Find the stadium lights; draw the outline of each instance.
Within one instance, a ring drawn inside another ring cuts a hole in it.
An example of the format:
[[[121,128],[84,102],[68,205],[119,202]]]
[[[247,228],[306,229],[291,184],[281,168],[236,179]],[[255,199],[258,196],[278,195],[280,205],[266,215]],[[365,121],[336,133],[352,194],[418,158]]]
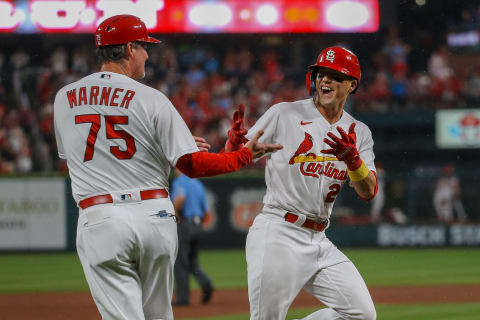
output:
[[[24,21],[26,17],[24,10],[20,9],[15,9],[11,3],[2,1],[0,4],[0,29],[13,29]]]
[[[96,17],[96,15],[95,11],[91,8],[87,8],[81,12],[80,17],[80,22],[83,24],[87,25],[93,23]]]
[[[187,33],[204,32],[239,33],[330,32],[378,32],[379,18],[378,0],[198,0],[50,0],[0,0],[0,33],[7,32],[32,33],[53,32],[91,33],[105,19],[118,14],[133,14],[142,19],[151,32],[169,33],[174,32]]]
[[[131,14],[140,17],[145,24],[147,28],[151,29],[157,26],[157,11],[164,9],[164,0],[139,0],[135,2],[131,0],[118,0],[114,1],[108,0],[98,0],[96,5],[97,9],[103,10],[103,17],[97,21],[97,26],[104,20],[112,16],[120,14]]]
[[[240,19],[243,20],[248,20],[250,19],[252,15],[250,10],[246,9],[242,9],[239,14]]]
[[[256,13],[256,17],[258,22],[263,25],[271,25],[275,23],[278,19],[278,12],[276,8],[272,5],[262,5],[257,9]]]
[[[194,24],[200,26],[209,28],[214,27],[221,27],[226,25],[231,22],[232,18],[232,13],[231,9],[227,6],[223,4],[211,3],[207,3],[203,4],[199,4],[191,8],[188,16],[190,21]]]
[[[355,1],[340,1],[332,3],[326,10],[326,19],[329,24],[333,26],[341,28],[350,29],[362,26],[369,20],[370,13],[368,8],[362,3]]]
[[[86,5],[84,1],[36,1],[31,4],[31,20],[39,25],[40,27],[52,29],[67,29],[75,27],[78,23],[80,18],[80,14],[83,9],[85,9]]]

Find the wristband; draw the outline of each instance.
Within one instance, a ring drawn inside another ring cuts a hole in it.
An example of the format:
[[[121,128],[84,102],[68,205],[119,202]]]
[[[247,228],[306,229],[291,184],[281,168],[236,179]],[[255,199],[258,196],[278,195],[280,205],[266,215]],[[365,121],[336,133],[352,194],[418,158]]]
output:
[[[368,176],[370,171],[369,170],[365,163],[364,164],[363,160],[361,166],[357,169],[352,171],[348,170],[348,174],[351,180],[354,181],[359,181],[363,180]]]

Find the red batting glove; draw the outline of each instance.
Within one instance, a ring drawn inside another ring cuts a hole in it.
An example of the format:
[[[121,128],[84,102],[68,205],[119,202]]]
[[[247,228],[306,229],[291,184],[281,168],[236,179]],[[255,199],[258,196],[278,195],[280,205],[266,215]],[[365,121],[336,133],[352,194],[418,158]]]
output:
[[[362,165],[362,161],[356,148],[356,134],[354,130],[355,126],[355,123],[352,123],[349,129],[349,133],[348,134],[339,126],[336,127],[341,136],[341,139],[336,136],[330,132],[326,135],[332,140],[325,138],[324,142],[328,144],[332,149],[325,150],[321,150],[322,153],[331,154],[335,155],[338,159],[344,161],[347,165],[348,170],[353,171],[357,169]]]
[[[233,151],[240,150],[243,146],[249,140],[244,137],[248,131],[244,127],[244,118],[245,106],[242,104],[240,104],[235,112],[234,111],[231,129],[228,132],[228,139],[226,143],[225,149],[229,151]]]

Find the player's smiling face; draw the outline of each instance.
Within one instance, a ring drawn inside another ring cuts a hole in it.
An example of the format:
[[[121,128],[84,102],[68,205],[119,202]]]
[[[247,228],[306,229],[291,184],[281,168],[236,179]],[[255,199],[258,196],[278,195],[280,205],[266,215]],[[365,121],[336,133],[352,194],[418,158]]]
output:
[[[329,69],[320,68],[317,73],[315,84],[317,95],[317,101],[325,107],[338,107],[339,104],[345,103],[347,97],[355,88],[358,83],[342,73]]]

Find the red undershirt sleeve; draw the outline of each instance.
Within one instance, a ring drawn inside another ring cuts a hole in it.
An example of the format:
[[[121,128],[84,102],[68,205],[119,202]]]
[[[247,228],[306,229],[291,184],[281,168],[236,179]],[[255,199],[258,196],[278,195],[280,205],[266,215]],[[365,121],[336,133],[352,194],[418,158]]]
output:
[[[246,148],[243,148],[237,151],[219,153],[197,152],[184,155],[178,159],[176,166],[181,172],[191,178],[207,177],[236,171],[248,164],[252,161],[252,154],[250,150]]]

